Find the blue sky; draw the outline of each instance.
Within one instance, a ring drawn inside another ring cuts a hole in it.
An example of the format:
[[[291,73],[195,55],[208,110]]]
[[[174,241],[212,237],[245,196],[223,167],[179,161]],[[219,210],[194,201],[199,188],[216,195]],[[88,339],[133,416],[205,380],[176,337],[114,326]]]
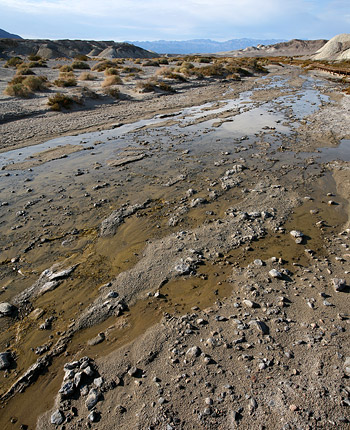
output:
[[[0,0],[0,28],[27,38],[116,40],[114,41],[135,40],[183,40],[199,38],[208,38],[216,40],[225,40],[243,37],[265,39],[273,38],[286,39],[298,38],[305,39],[331,38],[337,34],[350,32],[350,0],[178,0],[174,1],[162,0]]]

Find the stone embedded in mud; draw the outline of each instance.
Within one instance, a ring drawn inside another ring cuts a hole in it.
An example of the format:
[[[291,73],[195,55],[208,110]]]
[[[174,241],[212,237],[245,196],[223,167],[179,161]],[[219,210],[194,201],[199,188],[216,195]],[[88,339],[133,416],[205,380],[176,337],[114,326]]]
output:
[[[0,317],[6,316],[10,316],[13,313],[16,308],[14,306],[7,302],[3,302],[1,303],[0,304]]]
[[[64,383],[62,387],[60,388],[59,392],[61,395],[63,399],[67,399],[71,397],[75,390],[75,387],[72,381],[67,381],[69,382]]]
[[[273,278],[281,279],[283,277],[282,273],[275,269],[273,269],[269,271],[269,275]]]
[[[296,230],[292,230],[291,232],[290,230],[290,235],[294,238],[296,243],[299,244],[301,244],[303,240],[304,234],[301,232]]]
[[[254,320],[250,321],[249,325],[253,326],[261,333],[265,335],[269,334],[269,328],[263,321],[257,320]]]
[[[260,307],[260,305],[250,300],[245,299],[244,301],[243,299],[243,304],[246,306],[250,308],[256,308]]]
[[[64,422],[65,418],[65,417],[62,411],[58,410],[56,410],[51,416],[51,420],[50,418],[51,424],[57,425],[61,425]]]
[[[190,265],[186,263],[181,259],[181,260],[174,268],[174,269],[177,273],[181,275],[185,275],[190,273],[190,269],[191,269]]]
[[[85,404],[88,410],[92,409],[97,403],[99,399],[100,395],[98,391],[96,389],[92,388],[89,392],[88,396],[85,402]]]
[[[93,338],[88,341],[88,345],[93,346],[103,342],[105,339],[105,334],[102,332],[97,335],[97,336]]]
[[[345,290],[346,286],[346,281],[344,279],[334,278],[333,277],[332,281],[334,289],[336,292],[340,292]]]
[[[199,198],[201,197],[194,199],[193,199],[190,204],[191,207],[194,208],[200,205],[207,203],[207,200],[204,198]]]
[[[201,349],[197,346],[192,346],[194,347],[189,348],[186,353],[186,356],[192,358],[198,357],[201,353]]]
[[[11,353],[7,352],[1,352],[0,355],[0,370],[5,370],[9,368],[10,368],[12,359]]]

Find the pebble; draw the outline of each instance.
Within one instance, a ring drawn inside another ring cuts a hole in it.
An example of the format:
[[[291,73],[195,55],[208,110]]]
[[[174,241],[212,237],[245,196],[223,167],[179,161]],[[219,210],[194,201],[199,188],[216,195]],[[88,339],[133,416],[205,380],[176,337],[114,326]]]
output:
[[[254,320],[250,321],[249,325],[253,326],[261,333],[265,335],[269,334],[269,327],[262,321],[257,320]]]
[[[198,357],[201,353],[201,349],[197,346],[192,346],[194,347],[189,348],[186,353],[186,356],[192,358]]]
[[[12,358],[11,353],[7,352],[1,352],[0,355],[0,370],[5,370],[9,368],[10,368],[11,364],[11,360]]]
[[[344,290],[346,287],[346,283],[344,279],[334,278],[332,280],[333,286],[335,291],[338,292],[344,291]]]
[[[99,399],[99,393],[96,389],[92,388],[89,392],[88,396],[85,402],[85,404],[88,410],[92,409],[97,403]]]
[[[273,278],[281,279],[283,277],[282,273],[275,269],[273,269],[269,271],[269,275]]]
[[[0,317],[12,315],[11,314],[14,312],[15,308],[14,306],[7,302],[3,302],[1,303],[0,304]]]
[[[65,418],[65,417],[62,411],[58,410],[56,410],[51,416],[51,420],[50,418],[51,424],[57,425],[61,425],[64,422]]]

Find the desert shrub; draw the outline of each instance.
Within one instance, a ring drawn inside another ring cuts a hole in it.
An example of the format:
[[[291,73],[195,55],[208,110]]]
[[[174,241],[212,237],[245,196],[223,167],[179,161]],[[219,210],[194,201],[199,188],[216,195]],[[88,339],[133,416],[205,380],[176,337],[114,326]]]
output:
[[[73,71],[73,67],[69,65],[63,65],[59,67],[60,72],[69,72]]]
[[[81,70],[90,69],[90,65],[83,61],[74,61],[71,65],[71,66],[73,69],[77,69]]]
[[[174,73],[174,69],[172,67],[166,68],[167,67],[163,67],[156,72],[156,76],[163,76],[168,79],[171,79],[183,82],[186,82],[186,78],[180,74]]]
[[[99,62],[92,67],[92,70],[95,71],[101,72],[108,68],[114,67],[115,65],[116,64],[109,60],[105,60],[100,62]]]
[[[203,57],[199,57],[201,58],[196,59],[198,63],[204,64],[203,63],[207,64],[211,63],[211,59],[209,58]]]
[[[24,62],[24,60],[17,56],[13,57],[11,57],[11,58],[7,60],[4,66],[4,67],[8,68],[9,67],[16,67]]]
[[[77,85],[77,81],[73,72],[69,71],[71,72],[61,72],[58,79],[57,79],[53,82],[54,84],[55,85],[59,87],[70,87],[75,86]]]
[[[30,54],[29,56],[28,54],[28,60],[31,61],[37,61],[42,60],[42,57],[38,55],[34,54]]]
[[[112,75],[111,76],[107,76],[103,82],[102,83],[102,88],[105,88],[113,85],[122,84],[122,80],[121,80],[120,76]]]
[[[22,84],[26,86],[30,91],[42,91],[46,89],[47,88],[46,84],[47,80],[47,78],[42,76],[26,76],[22,82]]]
[[[119,75],[119,72],[117,68],[115,67],[109,67],[111,68],[106,68],[104,71],[105,76],[115,75]]]
[[[31,91],[22,83],[12,83],[14,84],[9,83],[3,92],[7,95],[14,97],[27,98],[31,95]]]
[[[58,111],[59,111],[63,108],[65,109],[69,109],[73,103],[74,101],[72,98],[64,94],[60,93],[56,93],[56,94],[48,98],[48,103],[46,103],[50,106],[51,110]]]
[[[121,71],[125,73],[141,73],[143,72],[141,68],[128,66],[124,66]]]
[[[120,97],[120,90],[118,88],[114,87],[108,87],[104,89],[104,94],[106,94],[108,96],[112,97],[116,99],[119,99]]]
[[[154,60],[147,60],[149,61],[145,61],[143,64],[143,66],[150,67],[159,67],[159,62]]]
[[[21,65],[17,67],[16,75],[35,75],[35,72],[29,68],[28,64],[24,63],[21,64]]]
[[[175,92],[175,91],[169,84],[162,82],[160,82],[154,79],[149,79],[151,80],[140,82],[136,85],[137,89],[142,92],[153,92],[157,90],[158,89],[162,91],[169,92]]]
[[[46,61],[43,59],[41,59],[37,61],[31,61],[29,62],[29,66],[30,68],[37,67],[47,67]]]
[[[78,61],[88,61],[89,59],[90,58],[86,55],[82,54],[79,54],[75,56],[74,59]]]
[[[166,58],[159,58],[158,61],[159,64],[162,65],[168,65],[169,63],[168,59]]]
[[[82,72],[79,76],[79,78],[77,79],[85,81],[88,80],[96,80],[97,78],[96,76],[88,72]]]
[[[141,60],[142,59],[138,58],[134,60],[134,63],[137,64],[141,64]]]
[[[350,87],[349,87],[345,89],[344,88],[343,92],[348,95],[350,95]]]

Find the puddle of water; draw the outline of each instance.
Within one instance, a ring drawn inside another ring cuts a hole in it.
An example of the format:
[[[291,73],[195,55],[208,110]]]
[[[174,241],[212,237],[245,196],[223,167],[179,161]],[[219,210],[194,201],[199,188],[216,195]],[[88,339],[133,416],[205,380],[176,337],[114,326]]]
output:
[[[319,156],[321,162],[329,162],[335,160],[350,161],[350,140],[346,139],[343,139],[340,144],[340,145],[334,148],[321,148],[319,149],[320,153],[318,156]]]
[[[11,204],[0,213],[0,242],[5,243],[2,261],[14,257],[23,244],[36,237],[50,237],[52,231],[61,239],[43,243],[24,255],[23,269],[34,272],[23,280],[15,279],[10,265],[3,263],[9,271],[5,280],[10,286],[0,299],[8,299],[36,279],[39,273],[56,261],[67,258],[82,262],[75,280],[63,283],[58,289],[37,300],[34,305],[44,308],[48,314],[55,312],[59,319],[54,323],[55,331],[64,331],[73,316],[82,311],[97,295],[98,287],[134,265],[148,238],[165,236],[175,230],[195,226],[223,216],[226,209],[241,198],[241,189],[229,191],[223,198],[202,207],[191,209],[177,227],[172,228],[167,225],[169,215],[184,197],[186,189],[199,187],[197,196],[207,197],[209,184],[231,165],[215,167],[212,162],[222,157],[221,151],[233,152],[238,146],[248,145],[265,126],[276,128],[267,132],[263,139],[269,141],[268,132],[289,134],[289,128],[281,123],[285,118],[285,109],[269,112],[276,107],[274,102],[257,107],[249,102],[249,93],[244,93],[239,99],[226,101],[218,106],[210,103],[194,108],[186,109],[173,116],[181,122],[158,129],[141,128],[169,121],[158,117],[130,124],[112,130],[56,139],[41,145],[0,154],[0,163],[16,162],[45,149],[66,144],[79,144],[87,148],[98,141],[94,148],[72,154],[63,160],[56,160],[33,168],[33,172],[19,171],[0,178],[2,198]],[[223,262],[201,267],[200,271],[207,279],[195,278],[170,282],[161,289],[165,298],[140,300],[123,319],[105,321],[102,325],[77,334],[68,349],[71,356],[87,353],[96,356],[107,353],[117,347],[131,341],[160,319],[163,312],[184,313],[193,306],[208,307],[218,298],[229,295],[231,286],[226,281],[230,273],[230,265]],[[324,217],[336,229],[343,219],[338,207],[329,207],[320,203],[322,198],[316,195],[315,202],[309,202],[296,211],[290,224],[286,224],[287,234],[272,235],[251,245],[252,251],[233,250],[228,261],[245,265],[256,258],[282,257],[292,269],[292,262],[308,263],[303,246],[294,244],[288,230],[299,229],[312,238],[306,244],[320,255],[324,255],[320,233],[308,211],[316,205],[321,211],[317,217]],[[34,424],[34,417],[52,404],[33,405],[32,400],[40,386],[51,402],[62,380],[61,369],[66,357],[56,359],[48,375],[41,376],[37,384],[10,402],[0,422],[8,422],[9,417],[20,413],[22,422]],[[98,239],[94,227],[114,209],[127,201],[144,201],[146,196],[151,196],[154,202],[152,207],[144,211],[144,217],[131,217],[118,231],[118,240]],[[20,329],[23,341],[19,351],[18,370],[23,371],[37,356],[25,352],[31,348],[42,344],[48,339],[31,325],[25,325]],[[305,86],[305,95],[301,92],[288,99],[288,103],[295,106],[294,114],[302,116],[314,108],[314,100],[322,101],[321,95]],[[116,158],[126,149],[142,150],[152,155],[138,163],[117,169],[106,166],[106,160]],[[39,199],[23,223],[23,228],[8,234],[9,227],[23,221],[15,215],[28,201]],[[99,332],[109,329],[109,340],[93,348],[86,347],[86,341]],[[211,128],[216,119],[207,119],[208,115],[221,115],[238,108],[241,114],[223,119],[221,127]],[[78,228],[78,234],[68,236],[72,241],[72,247],[61,247],[68,229]],[[163,186],[169,179],[176,177],[183,172],[187,178],[169,187]],[[16,337],[15,328],[1,335],[2,345]],[[297,163],[292,152],[282,154],[286,161]],[[246,143],[232,142],[243,135],[250,136]],[[190,122],[203,119],[202,123],[180,127],[186,123],[189,115]],[[231,164],[241,155],[233,155],[228,158]],[[106,200],[100,207],[94,208],[93,203]],[[96,184],[102,185],[109,182],[99,190],[92,190]],[[257,149],[252,145],[246,155],[250,155]],[[84,175],[74,176],[77,169],[84,171]],[[180,153],[185,149],[190,151],[189,155]],[[276,78],[275,85],[283,85]],[[286,98],[277,101],[286,104]],[[96,162],[102,166],[95,170]],[[119,321],[126,323],[121,328]],[[327,183],[323,191],[331,186]]]

